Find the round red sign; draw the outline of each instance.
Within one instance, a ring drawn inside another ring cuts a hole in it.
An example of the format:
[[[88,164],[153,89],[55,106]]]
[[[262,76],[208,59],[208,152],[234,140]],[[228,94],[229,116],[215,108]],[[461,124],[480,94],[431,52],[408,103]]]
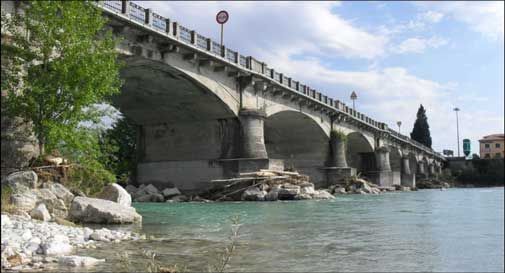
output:
[[[224,24],[228,21],[229,17],[228,12],[224,10],[223,10],[219,12],[218,12],[216,16],[216,21],[220,24]]]

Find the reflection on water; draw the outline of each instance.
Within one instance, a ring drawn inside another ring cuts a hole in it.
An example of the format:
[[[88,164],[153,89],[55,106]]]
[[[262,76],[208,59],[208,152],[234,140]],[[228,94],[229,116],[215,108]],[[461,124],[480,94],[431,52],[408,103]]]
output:
[[[120,271],[117,253],[128,250],[135,269],[142,270],[142,248],[157,252],[162,263],[185,265],[189,271],[207,271],[207,266],[216,260],[217,253],[222,250],[230,233],[230,216],[240,215],[242,225],[239,244],[228,270],[235,271],[285,272],[332,271],[504,271],[504,265],[504,193],[503,188],[487,189],[453,189],[446,191],[430,190],[373,196],[344,196],[328,201],[264,202],[204,203],[180,203],[176,204],[154,203],[135,204],[136,209],[144,216],[142,231],[159,239],[140,242],[123,242],[95,250],[79,250],[79,254],[107,258],[107,262],[93,269],[97,271]]]

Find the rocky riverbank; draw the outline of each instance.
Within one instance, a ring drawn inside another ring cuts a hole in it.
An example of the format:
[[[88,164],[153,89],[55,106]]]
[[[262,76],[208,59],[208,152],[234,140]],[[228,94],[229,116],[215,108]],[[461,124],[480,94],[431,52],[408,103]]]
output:
[[[72,252],[77,248],[96,248],[98,244],[142,239],[141,235],[128,232],[113,231],[106,228],[94,229],[79,226],[74,223],[88,224],[113,224],[140,223],[142,218],[131,205],[131,197],[122,187],[116,184],[110,184],[103,189],[98,198],[85,197],[82,193],[77,196],[61,184],[48,181],[39,181],[37,174],[32,171],[23,171],[10,174],[2,182],[2,190],[8,188],[12,192],[7,203],[4,203],[4,197],[2,193],[1,244],[1,269],[22,270],[45,269],[60,265],[73,267],[82,266],[91,266],[104,260],[91,257],[71,256]]]
[[[27,215],[26,216],[1,214],[1,231],[2,235],[1,244],[1,265],[2,269],[15,270],[49,270],[59,265],[72,267],[89,266],[106,260],[89,257],[83,257],[70,255],[78,248],[96,248],[108,243],[116,243],[126,240],[134,240],[145,239],[145,235],[124,231],[114,231],[106,228],[96,229],[85,227],[60,225],[54,222],[45,222],[40,220],[36,220]]]

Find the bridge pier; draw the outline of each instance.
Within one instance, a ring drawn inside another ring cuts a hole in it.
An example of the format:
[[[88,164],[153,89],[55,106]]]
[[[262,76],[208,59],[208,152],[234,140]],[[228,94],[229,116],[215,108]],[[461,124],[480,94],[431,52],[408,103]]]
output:
[[[384,146],[377,148],[375,153],[376,157],[377,167],[377,171],[372,173],[372,182],[380,186],[392,186],[394,181],[393,177],[393,173],[391,169],[389,157],[389,149]]]
[[[351,176],[356,174],[356,169],[348,166],[346,158],[346,145],[345,141],[336,137],[332,135],[329,140],[330,152],[330,159],[327,167],[322,168],[326,173],[326,182],[328,186],[331,185],[343,182],[343,179]]]
[[[401,185],[403,186],[407,186],[412,188],[415,187],[415,174],[411,171],[410,166],[409,158],[407,156],[403,156],[405,157],[402,157],[402,162],[401,181]]]
[[[254,109],[242,109],[239,113],[239,117],[241,125],[241,144],[242,148],[241,155],[242,158],[259,158],[264,159],[268,158],[268,156],[264,140],[264,120],[266,116],[262,111]]]
[[[418,178],[426,178],[426,170],[425,166],[426,167],[424,162],[418,162],[417,175]]]
[[[429,164],[428,169],[428,173],[430,177],[434,177],[436,176],[435,167],[434,163],[430,163],[432,164]]]

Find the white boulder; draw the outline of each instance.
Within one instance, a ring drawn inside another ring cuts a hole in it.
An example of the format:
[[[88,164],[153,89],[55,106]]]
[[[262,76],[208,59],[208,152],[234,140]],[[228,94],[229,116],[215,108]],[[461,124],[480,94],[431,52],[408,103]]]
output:
[[[335,197],[328,192],[324,190],[319,190],[321,191],[314,191],[316,192],[312,195],[313,199],[334,199]]]
[[[259,189],[260,188],[254,187],[250,187],[244,191],[241,197],[241,200],[246,201],[263,201],[265,200],[266,192]]]
[[[12,223],[8,215],[2,214],[1,217],[0,221],[1,223],[1,227],[9,227],[13,224]]]
[[[70,217],[80,222],[89,223],[117,224],[141,222],[142,218],[133,207],[126,207],[115,202],[101,199],[84,197],[76,197],[73,201],[69,213]]]
[[[41,245],[42,254],[47,255],[63,255],[67,254],[71,252],[73,248],[69,243],[69,240],[67,236],[59,234],[57,234],[50,238],[45,242]]]
[[[15,172],[8,175],[2,183],[2,184],[6,183],[7,185],[11,187],[14,192],[24,192],[30,189],[33,189],[37,187],[38,179],[38,178],[37,174],[33,171],[18,171],[20,172]]]
[[[98,198],[99,198],[112,201],[120,204],[126,207],[131,207],[131,205],[132,199],[130,195],[124,188],[119,185],[115,183],[113,183],[104,187],[100,193],[98,194]]]
[[[59,257],[58,262],[60,265],[74,267],[86,267],[93,266],[101,262],[105,262],[105,259],[98,259],[90,257],[82,256],[61,256],[63,257]]]
[[[44,183],[44,185],[43,186],[48,188],[56,197],[62,200],[63,200],[66,205],[70,205],[70,204],[74,197],[74,194],[64,186],[62,184],[58,183]]]
[[[30,211],[30,215],[33,219],[37,219],[45,222],[51,220],[51,216],[44,203],[40,203],[39,205]]]

